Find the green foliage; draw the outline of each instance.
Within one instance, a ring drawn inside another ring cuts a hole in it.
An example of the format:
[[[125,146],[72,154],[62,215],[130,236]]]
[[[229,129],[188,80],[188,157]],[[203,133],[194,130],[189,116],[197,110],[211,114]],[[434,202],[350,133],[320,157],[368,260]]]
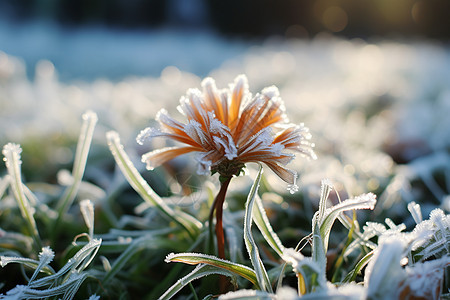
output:
[[[411,204],[409,208],[417,225],[408,233],[405,226],[386,219],[385,224],[375,222],[377,215],[371,214],[372,221],[360,228],[355,210],[375,208],[375,195],[369,193],[332,204],[332,186],[330,181],[323,180],[317,207],[313,205],[305,190],[297,195],[274,193],[260,166],[251,184],[242,185],[238,188],[231,183],[224,210],[227,260],[220,259],[213,255],[215,247],[210,247],[208,212],[216,190],[211,182],[197,188],[197,193],[178,195],[169,189],[168,198],[157,194],[153,186],[162,183],[171,188],[162,172],[143,175],[133,162],[136,156],[131,146],[126,152],[117,132],[108,132],[106,140],[110,152],[91,148],[97,116],[93,113],[85,114],[71,173],[62,171],[54,176],[59,182],[24,183],[22,169],[28,167],[21,162],[21,156],[31,155],[15,144],[8,144],[2,149],[8,171],[0,180],[0,278],[3,284],[0,299],[25,298],[60,298],[65,299],[80,298],[155,299],[185,298],[210,299],[223,292],[219,299],[296,299],[300,294],[306,299],[347,297],[357,299],[360,295],[370,294],[375,298],[381,295],[393,295],[401,288],[414,292],[415,272],[423,272],[423,279],[448,269],[449,218],[441,209],[435,209],[427,220],[422,220],[421,205]],[[399,278],[397,290],[379,289],[392,270]],[[223,276],[230,279],[233,286],[228,293],[217,288]],[[294,250],[286,240],[300,241]],[[399,240],[399,245],[389,245],[389,238]],[[97,177],[91,174],[86,178],[92,168],[97,170]],[[391,251],[389,264],[382,260]],[[101,151],[93,157],[87,155],[94,151]],[[353,218],[346,216],[347,211],[353,212]],[[449,284],[442,280],[444,291]],[[343,226],[335,227],[336,219]],[[187,195],[192,201],[186,205]]]

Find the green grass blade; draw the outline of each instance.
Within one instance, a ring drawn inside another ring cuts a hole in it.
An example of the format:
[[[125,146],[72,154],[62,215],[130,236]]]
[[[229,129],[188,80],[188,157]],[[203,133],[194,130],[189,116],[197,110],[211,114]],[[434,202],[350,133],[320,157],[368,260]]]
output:
[[[354,198],[346,200],[326,210],[326,211],[322,218],[317,220],[320,226],[320,234],[322,238],[324,245],[325,252],[327,251],[329,235],[334,222],[341,212],[356,209],[373,209],[376,203],[376,196],[371,193],[367,193]]]
[[[255,199],[256,205],[253,206],[253,213],[252,217],[263,236],[267,242],[277,253],[281,257],[284,251],[284,247],[281,242],[277,234],[273,230],[270,223],[262,203],[262,199],[257,194]]]
[[[246,266],[222,259],[209,255],[197,253],[181,253],[177,254],[171,253],[166,257],[165,262],[181,262],[187,264],[193,265],[204,264],[213,266],[216,268],[225,270],[242,277],[248,280],[253,283],[257,287],[259,287],[258,281],[256,276],[255,271]]]
[[[108,143],[111,153],[112,153],[117,164],[129,183],[133,188],[142,198],[145,201],[149,204],[156,207],[161,213],[184,228],[185,228],[193,240],[198,233],[203,224],[193,217],[185,213],[175,211],[166,204],[153,190],[139,173],[124,150],[117,132],[111,131],[106,134],[107,136]]]
[[[73,179],[73,183],[67,187],[63,195],[59,201],[57,208],[59,214],[57,224],[58,224],[71,205],[78,191],[79,186],[82,180],[84,173],[88,155],[93,136],[94,129],[98,119],[96,113],[89,111],[82,115],[83,122],[78,141],[75,156],[73,169],[72,173]]]
[[[345,283],[355,281],[356,276],[361,272],[362,268],[363,268],[369,263],[373,256],[373,251],[367,253],[364,257],[359,260],[359,261],[355,266],[347,275],[342,282]]]
[[[326,255],[326,250],[324,246],[324,242],[320,233],[318,224],[316,223],[315,223],[313,235],[312,254],[312,260],[316,262],[320,268],[320,271],[318,275],[322,278],[320,279],[326,280],[326,266],[327,262]],[[317,222],[318,217],[317,219],[316,217],[316,222]]]
[[[228,276],[233,278],[235,274],[225,269],[219,268],[213,265],[200,264],[190,273],[180,279],[166,291],[163,295],[158,298],[161,300],[166,300],[170,299],[184,287],[190,283],[194,280],[210,275],[215,275],[213,274]]]
[[[2,154],[4,155],[5,166],[6,165],[10,180],[10,185],[13,191],[14,196],[17,202],[22,215],[26,222],[29,231],[35,243],[37,249],[39,250],[43,247],[40,239],[38,229],[34,217],[34,209],[31,205],[25,194],[23,185],[21,177],[21,155],[22,150],[19,144],[7,143],[3,148]]]
[[[34,269],[38,268],[40,262],[36,260],[28,258],[19,257],[7,256],[1,256],[0,259],[0,266],[3,267],[11,263],[18,263],[30,268]],[[40,271],[41,272],[45,274],[50,275],[55,274],[55,271],[48,265],[41,268]]]
[[[260,260],[259,252],[251,231],[253,206],[255,201],[261,177],[263,170],[261,165],[256,178],[252,186],[245,205],[244,228],[244,241],[257,277],[258,283],[262,290],[265,291],[272,292],[272,289],[269,278],[261,259]]]

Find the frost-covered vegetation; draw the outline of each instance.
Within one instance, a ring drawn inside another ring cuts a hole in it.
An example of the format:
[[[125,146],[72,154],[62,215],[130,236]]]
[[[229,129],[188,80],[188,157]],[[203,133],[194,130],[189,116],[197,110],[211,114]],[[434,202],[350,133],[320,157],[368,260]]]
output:
[[[245,172],[231,181],[223,208],[223,228],[225,239],[225,258],[218,256],[211,209],[221,186],[219,175],[196,175],[198,163],[193,155],[180,156],[149,172],[140,160],[142,153],[176,145],[165,139],[155,139],[150,145],[138,145],[135,139],[142,127],[156,127],[155,117],[162,107],[175,116],[179,98],[190,88],[201,88],[202,78],[169,66],[157,77],[132,77],[116,82],[100,79],[89,82],[61,82],[52,63],[44,60],[37,65],[35,79],[28,80],[21,60],[0,52],[0,140],[3,146],[4,165],[0,168],[0,277],[2,298],[127,299],[197,299],[218,297],[222,299],[322,299],[326,297],[361,299],[435,299],[449,297],[450,170],[450,57],[448,49],[427,44],[404,44],[389,42],[371,44],[358,40],[349,41],[318,38],[310,42],[271,40],[210,72],[220,88],[225,88],[239,74],[246,74],[253,94],[270,85],[277,86],[291,123],[303,123],[310,128],[318,160],[293,159],[288,168],[297,171],[299,190],[292,195],[287,189],[288,184],[268,168],[264,170],[257,164],[247,163]]]

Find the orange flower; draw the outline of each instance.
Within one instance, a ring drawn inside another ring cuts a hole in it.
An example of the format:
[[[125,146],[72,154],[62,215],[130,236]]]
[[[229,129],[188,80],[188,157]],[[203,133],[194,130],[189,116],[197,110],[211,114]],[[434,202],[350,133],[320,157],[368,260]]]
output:
[[[283,102],[279,96],[279,91],[275,86],[267,87],[253,97],[248,89],[247,79],[245,75],[239,75],[229,89],[218,90],[212,78],[207,78],[202,81],[203,92],[197,89],[189,89],[186,96],[181,98],[178,109],[187,119],[187,123],[180,122],[169,116],[167,111],[163,109],[157,114],[157,120],[160,124],[161,129],[147,128],[141,131],[137,138],[139,145],[149,138],[158,137],[165,137],[185,144],[184,146],[163,148],[142,155],[142,161],[147,163],[147,168],[152,169],[180,155],[191,152],[198,152],[197,159],[199,163],[199,174],[213,173],[217,172],[222,176],[229,178],[234,175],[238,175],[246,163],[252,162],[263,163],[271,169],[281,178],[290,184],[289,189],[293,192],[297,190],[296,182],[297,174],[284,166],[295,157],[294,153],[289,153],[284,150],[290,150],[314,159],[313,144],[309,142],[311,136],[308,130],[303,124],[297,125],[288,122]]]

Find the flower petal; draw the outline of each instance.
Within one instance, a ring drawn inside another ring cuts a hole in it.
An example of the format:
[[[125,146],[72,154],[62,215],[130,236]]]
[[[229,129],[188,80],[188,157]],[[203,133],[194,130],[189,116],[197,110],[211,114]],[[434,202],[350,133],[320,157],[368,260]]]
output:
[[[229,128],[233,129],[237,125],[240,112],[241,106],[246,97],[250,96],[249,95],[248,81],[246,75],[240,75],[235,78],[233,85],[230,85],[231,95],[231,101],[230,105],[228,122]]]
[[[146,163],[147,170],[152,170],[157,167],[166,162],[178,156],[186,153],[198,151],[202,151],[202,148],[190,147],[165,147],[167,148],[158,149],[147,153],[142,156],[141,161]]]

